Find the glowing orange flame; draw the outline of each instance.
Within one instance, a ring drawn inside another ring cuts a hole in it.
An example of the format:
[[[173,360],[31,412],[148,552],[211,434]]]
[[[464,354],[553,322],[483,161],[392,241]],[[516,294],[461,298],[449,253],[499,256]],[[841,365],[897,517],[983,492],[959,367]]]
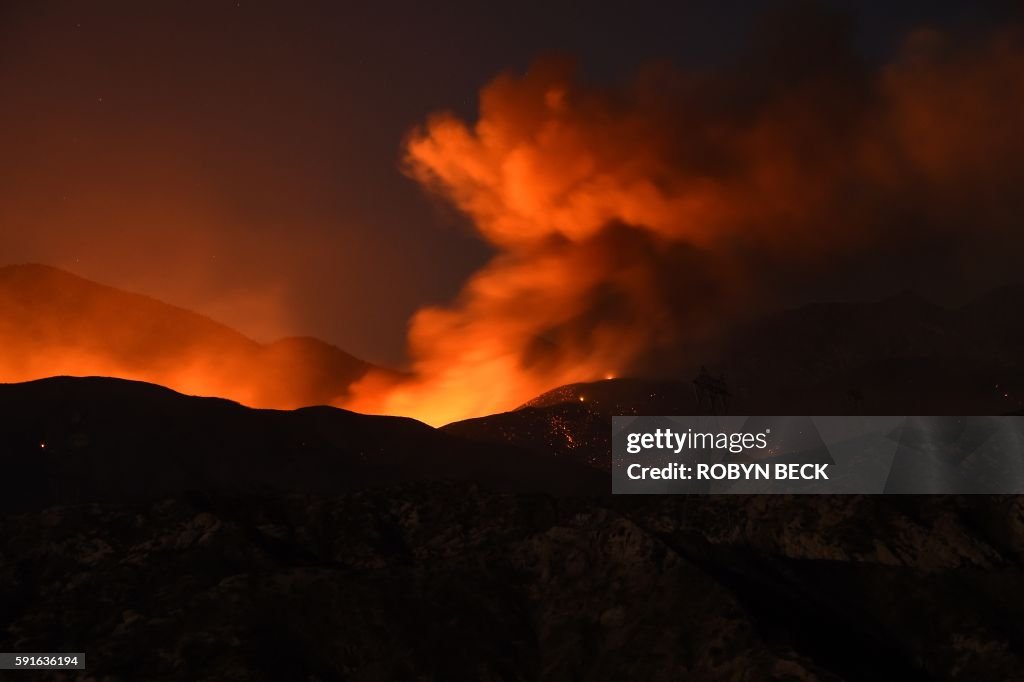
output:
[[[976,188],[998,209],[982,221],[992,233],[1008,227],[1014,218],[1012,178],[1019,178],[1024,136],[1013,121],[1024,120],[1024,51],[1016,34],[997,35],[988,44],[955,50],[933,33],[913,34],[901,59],[877,73],[835,78],[811,69],[738,111],[728,98],[741,99],[747,82],[660,74],[620,92],[576,86],[570,64],[539,62],[524,77],[501,76],[481,91],[479,120],[471,126],[446,113],[434,117],[408,140],[409,175],[453,201],[500,254],[469,281],[453,307],[423,309],[412,321],[409,343],[415,378],[390,387],[369,376],[343,404],[358,410],[414,415],[433,424],[508,409],[558,385],[621,375],[654,350],[712,331],[718,322],[771,296],[775,281],[799,273],[809,279],[837,254],[868,253],[875,244],[920,238],[900,217],[909,204],[931,230],[962,233],[961,218],[977,225]]]
[[[1018,33],[1007,31],[961,49],[929,31],[913,35],[900,59],[878,71],[836,75],[816,65],[858,63],[842,55],[800,61],[814,66],[763,88],[743,74],[695,75],[651,71],[626,88],[598,89],[577,85],[568,64],[541,62],[522,77],[502,75],[481,91],[479,120],[472,126],[442,113],[411,134],[405,151],[408,173],[464,211],[498,255],[470,279],[452,306],[423,308],[410,322],[410,377],[372,370],[336,350],[304,343],[261,345],[176,308],[171,315],[139,297],[101,295],[51,273],[0,290],[0,381],[18,381],[60,374],[117,376],[156,382],[188,393],[223,396],[259,407],[293,407],[327,402],[362,411],[413,416],[435,424],[514,408],[556,386],[630,374],[644,361],[660,372],[664,358],[680,354],[679,343],[711,338],[719,326],[798,283],[810,288],[839,261],[862,263],[877,245],[913,245],[924,235],[968,234],[958,245],[987,243],[1008,254],[997,238],[1019,232],[1019,185],[1024,173],[1024,53]]]

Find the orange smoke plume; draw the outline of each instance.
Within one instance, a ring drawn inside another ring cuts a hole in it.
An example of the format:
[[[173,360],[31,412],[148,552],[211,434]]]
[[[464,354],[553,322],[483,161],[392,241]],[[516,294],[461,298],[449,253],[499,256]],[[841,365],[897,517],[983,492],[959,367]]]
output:
[[[880,69],[867,67],[839,40],[819,30],[815,40],[787,42],[781,51],[753,54],[736,69],[714,74],[683,74],[652,67],[626,88],[602,89],[581,85],[566,61],[539,61],[523,76],[502,75],[481,91],[478,121],[471,125],[442,113],[411,134],[406,147],[408,174],[461,209],[498,254],[473,276],[453,306],[424,308],[412,319],[409,338],[413,378],[399,383],[372,373],[355,385],[346,407],[362,411],[410,415],[435,424],[510,409],[555,386],[677,364],[688,351],[713,338],[718,329],[764,304],[840,291],[846,280],[903,286],[959,277],[974,261],[996,269],[1007,239],[1019,242],[1016,221],[1024,144],[1024,55],[1018,33],[1008,32],[963,47],[931,31],[912,35],[896,61]],[[986,251],[972,237],[981,233],[996,247]]]

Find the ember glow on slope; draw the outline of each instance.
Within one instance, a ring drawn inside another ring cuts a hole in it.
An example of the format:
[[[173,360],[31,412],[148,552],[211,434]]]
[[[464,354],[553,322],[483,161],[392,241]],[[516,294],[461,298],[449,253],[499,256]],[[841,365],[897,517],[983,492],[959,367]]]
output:
[[[498,257],[471,278],[453,306],[424,308],[411,321],[409,341],[415,379],[395,385],[372,374],[355,386],[347,407],[363,411],[410,415],[434,424],[511,409],[556,386],[629,373],[715,332],[717,325],[842,267],[883,271],[891,253],[922,245],[932,252],[963,252],[948,259],[935,255],[932,276],[961,272],[980,242],[1019,245],[1017,184],[1023,177],[1024,135],[1016,122],[1024,119],[1024,53],[1019,32],[1007,31],[965,45],[930,30],[911,34],[895,62],[870,69],[838,45],[817,45],[824,53],[793,61],[770,81],[748,73],[688,74],[655,68],[622,89],[600,89],[580,84],[565,61],[539,61],[524,76],[501,75],[481,91],[479,119],[473,124],[439,113],[411,135],[407,147],[407,172],[469,215],[481,236],[498,249]]]

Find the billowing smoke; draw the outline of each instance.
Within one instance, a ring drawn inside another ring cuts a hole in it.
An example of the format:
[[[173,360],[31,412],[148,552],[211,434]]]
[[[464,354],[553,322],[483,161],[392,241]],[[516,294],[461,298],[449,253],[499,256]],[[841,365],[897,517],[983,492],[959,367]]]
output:
[[[457,206],[498,254],[471,278],[452,306],[424,308],[412,319],[409,338],[414,378],[397,384],[372,374],[356,386],[347,408],[410,415],[435,423],[510,409],[554,386],[626,373],[660,371],[685,362],[724,327],[769,305],[909,287],[947,293],[994,283],[1019,266],[1024,142],[1024,52],[1017,30],[957,40],[928,29],[911,34],[889,64],[873,65],[855,56],[842,21],[772,33],[734,67],[710,73],[681,73],[665,66],[652,66],[624,87],[602,88],[582,84],[566,60],[539,61],[524,75],[501,75],[481,91],[478,121],[471,124],[441,113],[411,134],[406,147],[408,174]]]

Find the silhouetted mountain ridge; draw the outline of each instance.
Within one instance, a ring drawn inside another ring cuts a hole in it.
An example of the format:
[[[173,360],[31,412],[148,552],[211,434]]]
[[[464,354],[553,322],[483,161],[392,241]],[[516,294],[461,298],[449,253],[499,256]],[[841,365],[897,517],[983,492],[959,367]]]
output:
[[[502,445],[484,447],[440,432],[410,418],[368,416],[329,407],[311,407],[292,411],[254,410],[223,399],[185,396],[159,386],[115,379],[58,377],[19,384],[0,384],[0,463],[6,473],[0,480],[0,504],[5,510],[36,509],[56,504],[154,499],[192,491],[215,493],[333,493],[425,480],[462,480],[504,490],[563,492],[605,492],[609,483],[603,476],[585,468]]]
[[[226,326],[201,315],[146,296],[125,292],[41,264],[0,267],[0,362],[0,381],[23,381],[55,375],[112,376],[161,384],[189,394],[226,396],[252,406],[286,408],[329,403],[346,395],[349,386],[373,367],[328,343],[306,337],[283,339],[270,344],[260,344]]]

